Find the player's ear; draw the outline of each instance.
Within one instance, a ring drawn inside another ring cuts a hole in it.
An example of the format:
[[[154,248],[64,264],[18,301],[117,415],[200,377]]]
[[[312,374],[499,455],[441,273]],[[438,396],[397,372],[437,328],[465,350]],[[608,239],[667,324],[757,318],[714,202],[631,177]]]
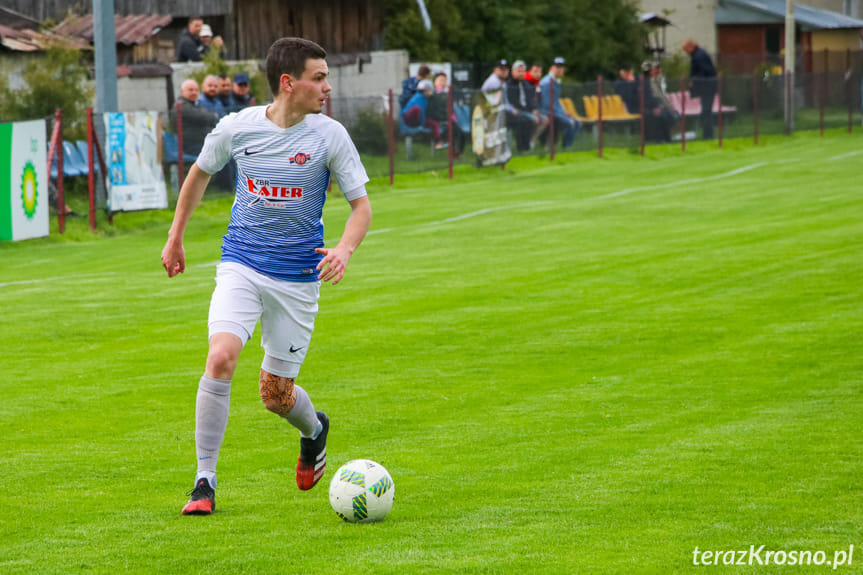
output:
[[[293,85],[294,79],[290,74],[282,74],[280,78],[280,89],[287,93],[292,93],[293,89]]]

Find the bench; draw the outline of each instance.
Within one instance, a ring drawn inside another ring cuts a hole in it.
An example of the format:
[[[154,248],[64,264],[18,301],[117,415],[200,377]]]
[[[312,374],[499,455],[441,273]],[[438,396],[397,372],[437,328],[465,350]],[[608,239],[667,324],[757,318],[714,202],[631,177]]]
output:
[[[685,111],[683,104],[683,95],[680,91],[667,93],[668,98],[676,112],[689,117],[696,116],[700,116],[702,111],[700,98],[693,98],[687,94],[685,104]],[[733,114],[737,112],[737,106],[732,106],[722,105],[722,114]],[[712,113],[719,114],[719,95],[716,93],[713,104]]]

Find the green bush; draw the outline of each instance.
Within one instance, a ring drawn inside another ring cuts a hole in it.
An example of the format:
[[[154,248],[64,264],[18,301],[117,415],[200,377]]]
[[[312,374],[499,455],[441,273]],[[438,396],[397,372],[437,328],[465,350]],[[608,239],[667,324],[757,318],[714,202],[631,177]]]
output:
[[[351,136],[359,152],[363,154],[374,155],[388,155],[388,140],[386,124],[384,117],[372,110],[367,109],[359,111],[356,121],[351,130]]]

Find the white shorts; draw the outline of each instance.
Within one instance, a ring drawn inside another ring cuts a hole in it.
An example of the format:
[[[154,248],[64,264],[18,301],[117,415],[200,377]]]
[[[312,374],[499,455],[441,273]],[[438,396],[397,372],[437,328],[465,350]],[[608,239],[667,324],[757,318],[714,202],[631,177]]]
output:
[[[246,266],[232,262],[223,262],[217,266],[216,286],[211,299],[208,322],[210,338],[217,333],[232,333],[241,339],[244,345],[250,338],[260,317],[263,334],[261,344],[269,356],[296,365],[297,375],[308,350],[318,308],[320,282],[292,282],[277,280],[259,273]]]

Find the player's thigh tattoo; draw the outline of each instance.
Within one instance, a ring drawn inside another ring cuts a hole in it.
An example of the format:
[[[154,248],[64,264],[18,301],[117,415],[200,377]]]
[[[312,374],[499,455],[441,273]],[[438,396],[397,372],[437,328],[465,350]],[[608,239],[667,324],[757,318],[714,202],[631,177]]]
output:
[[[284,377],[272,374],[262,369],[260,375],[260,396],[266,408],[274,413],[280,415],[284,415],[291,411],[296,402],[297,396],[294,384],[295,378]]]

